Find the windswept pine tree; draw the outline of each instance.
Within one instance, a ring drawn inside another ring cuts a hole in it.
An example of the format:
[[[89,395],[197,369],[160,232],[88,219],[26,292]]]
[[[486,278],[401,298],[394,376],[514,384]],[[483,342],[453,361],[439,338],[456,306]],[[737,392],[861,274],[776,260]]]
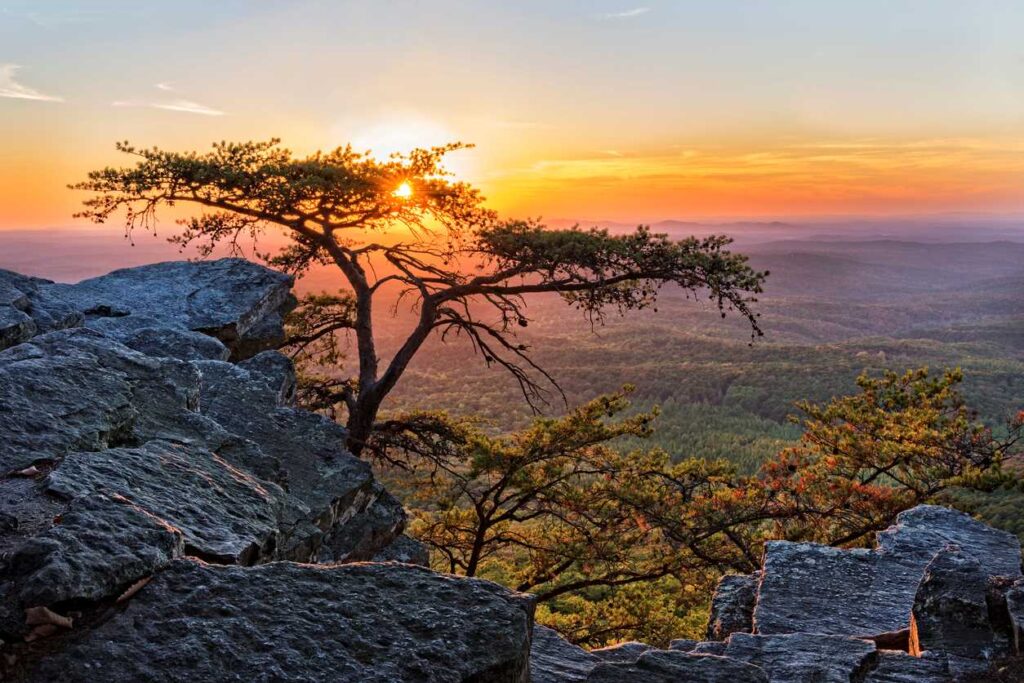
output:
[[[526,400],[536,406],[559,387],[516,337],[516,330],[528,325],[527,297],[551,292],[592,320],[610,311],[626,312],[653,306],[663,285],[676,285],[694,297],[707,296],[722,313],[733,309],[749,321],[754,336],[761,333],[753,306],[766,274],[750,269],[744,256],[728,252],[729,239],[721,236],[674,241],[641,227],[631,234],[614,235],[602,230],[553,230],[533,221],[503,220],[485,206],[477,189],[452,179],[443,166],[444,156],[465,146],[460,144],[418,150],[383,161],[345,147],[299,159],[274,141],[218,144],[208,153],[179,153],[118,143],[118,150],[137,159],[135,166],[98,170],[73,188],[94,193],[80,215],[100,223],[123,211],[128,231],[153,226],[158,208],[178,204],[193,205],[201,213],[185,221],[173,240],[183,246],[197,245],[203,255],[226,243],[232,250],[272,229],[284,230],[291,245],[268,260],[291,273],[301,273],[315,263],[336,267],[341,291],[335,296],[307,298],[294,321],[297,348],[310,349],[343,329],[354,333],[357,365],[352,376],[318,383],[306,396],[343,406],[351,451],[359,453],[371,436],[381,405],[430,335],[467,337],[484,362],[502,367],[514,376]],[[393,297],[397,296],[419,314],[392,358],[381,359],[373,315],[384,296]],[[325,360],[338,361],[338,353],[329,353]]]

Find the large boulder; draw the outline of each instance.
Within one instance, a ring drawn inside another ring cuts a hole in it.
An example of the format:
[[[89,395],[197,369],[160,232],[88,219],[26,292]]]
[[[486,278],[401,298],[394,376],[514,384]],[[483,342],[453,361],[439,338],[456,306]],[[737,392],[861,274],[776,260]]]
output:
[[[560,634],[552,629],[535,624],[533,631],[530,661],[531,683],[581,683],[586,681],[591,670],[602,661],[599,658],[562,638]]]
[[[98,325],[107,335],[125,339],[143,328],[160,328],[199,332],[216,338],[235,353],[234,358],[243,358],[270,347],[280,339],[281,314],[294,306],[295,300],[291,292],[292,278],[243,259],[226,258],[212,261],[190,262],[167,262],[119,270],[74,284],[44,284],[39,287],[47,296],[57,299],[85,315],[87,325]],[[275,323],[264,330],[267,319]],[[259,329],[261,337],[252,336]]]
[[[1021,576],[1021,543],[1014,534],[996,529],[962,512],[950,508],[933,505],[920,505],[899,514],[894,525],[878,535],[878,549],[891,555],[917,559],[923,557],[928,557],[927,565],[938,551],[951,544],[959,547],[963,553],[979,560],[989,576]]]
[[[264,353],[240,365],[217,361],[190,362],[140,353],[92,329],[80,328],[43,334],[0,353],[0,431],[0,467],[5,473],[25,476],[0,478],[0,510],[7,528],[0,535],[0,551],[16,553],[20,545],[48,531],[68,501],[104,494],[121,497],[183,534],[186,552],[209,561],[246,564],[274,559],[334,561],[369,560],[401,533],[405,523],[404,509],[374,481],[369,466],[345,450],[345,430],[325,418],[285,405],[295,388],[290,361],[277,353]],[[69,576],[53,593],[87,599],[74,585],[92,580]],[[47,564],[65,562],[72,551],[59,551]],[[107,513],[131,515],[127,506],[113,506]],[[120,557],[127,566],[137,566],[129,553]],[[28,576],[23,562],[14,583]],[[127,531],[136,527],[127,517],[122,525]],[[129,570],[111,567],[114,578]]]
[[[136,445],[155,439],[201,444],[210,449],[244,459],[247,450],[253,461],[267,459],[255,453],[256,445],[247,444],[216,422],[199,414],[201,373],[193,364],[170,358],[142,354],[91,329],[78,328],[47,333],[0,353],[0,400],[7,409],[0,413],[0,428],[7,438],[0,441],[0,472],[7,473],[35,465],[58,462],[68,451],[95,451],[122,445]]]
[[[215,563],[246,565],[280,559],[329,562],[369,560],[389,547],[405,526],[404,509],[374,479],[368,465],[345,450],[346,430],[328,419],[291,406],[297,381],[290,359],[269,350],[237,363],[225,362],[228,343],[263,328],[291,304],[290,277],[231,258],[206,264],[161,264],[123,271],[75,285],[59,285],[0,271],[0,306],[28,315],[32,321],[0,358],[0,635],[17,637],[26,633],[26,609],[47,608],[61,613],[70,605],[88,612],[183,555]],[[427,563],[423,552],[410,540],[392,556]]]
[[[135,397],[139,390],[134,376],[122,367],[108,367],[106,350],[122,349],[126,352],[120,360],[137,360],[139,374],[159,373],[160,361],[130,357],[131,352],[115,342],[88,330],[69,330],[49,334],[0,353],[0,432],[0,474],[5,475],[60,458],[70,450],[99,450],[130,439],[138,413]]]
[[[23,614],[26,609],[101,600],[119,593],[183,555],[185,550],[182,532],[119,495],[94,494],[74,499],[62,514],[60,523],[19,545],[6,561],[6,566],[0,577],[0,590],[5,597],[0,608],[3,632],[24,633]]]
[[[25,664],[23,681],[49,682],[99,680],[109,683],[136,681],[350,681],[391,683],[396,681],[526,683],[529,679],[529,655],[533,600],[486,581],[443,576],[418,567],[394,564],[355,564],[325,568],[286,562],[245,568],[213,566],[180,559],[158,574],[126,604],[95,628],[70,633],[57,651]]]
[[[910,628],[910,615],[918,585],[933,557],[949,543],[956,543],[966,555],[978,558],[990,574],[1020,576],[1020,542],[1011,534],[993,529],[959,511],[924,504],[900,514],[894,526],[878,535],[878,548],[845,550],[810,543],[770,542],[766,546],[763,570],[754,611],[754,629],[759,634],[778,634],[802,632],[876,638],[882,641],[898,642]]]
[[[101,318],[91,322],[90,327],[118,339],[128,347],[147,355],[185,360],[228,360],[230,352],[226,346],[215,338],[199,332],[158,326],[156,321],[151,323],[144,317],[131,316],[124,318]]]
[[[248,564],[268,555],[267,548],[275,547],[278,528],[278,512],[284,501],[284,493],[279,487],[256,478],[230,465],[217,455],[199,447],[153,440],[138,448],[112,448],[97,452],[77,452],[68,455],[45,481],[46,490],[68,500],[103,493],[122,497],[181,533],[189,554],[219,563]]]
[[[976,557],[964,553],[960,548],[950,545],[937,554],[927,568],[917,591],[912,610],[910,648],[912,655],[926,651],[938,651],[960,656],[987,659],[1003,653],[990,620],[987,596],[990,577]]]

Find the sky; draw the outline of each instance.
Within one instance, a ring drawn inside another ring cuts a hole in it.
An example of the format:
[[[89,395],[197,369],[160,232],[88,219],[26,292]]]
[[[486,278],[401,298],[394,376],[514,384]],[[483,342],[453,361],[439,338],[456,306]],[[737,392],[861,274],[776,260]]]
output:
[[[212,141],[279,138],[299,154],[349,143],[382,154],[459,139],[477,146],[451,158],[451,169],[483,190],[490,205],[508,216],[632,221],[833,216],[900,216],[947,212],[1024,215],[1024,1],[794,0],[393,1],[147,0],[81,2],[0,0],[0,230],[69,226],[81,196],[65,187],[95,168],[127,162],[114,151],[115,140],[179,150],[206,149]]]

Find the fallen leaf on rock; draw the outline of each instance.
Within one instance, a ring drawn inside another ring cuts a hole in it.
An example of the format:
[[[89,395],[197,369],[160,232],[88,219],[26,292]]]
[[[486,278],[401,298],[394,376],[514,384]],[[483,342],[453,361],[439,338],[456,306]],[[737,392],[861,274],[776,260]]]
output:
[[[152,577],[146,577],[141,579],[130,586],[117,598],[116,602],[119,603],[128,600],[141,590],[144,586],[148,584]]]
[[[71,628],[73,623],[71,619],[56,613],[44,606],[37,606],[26,609],[26,623],[31,626],[51,625],[66,628]]]
[[[51,636],[58,631],[58,626],[51,624],[44,624],[34,627],[33,629],[25,638],[25,642],[31,642],[40,638]]]

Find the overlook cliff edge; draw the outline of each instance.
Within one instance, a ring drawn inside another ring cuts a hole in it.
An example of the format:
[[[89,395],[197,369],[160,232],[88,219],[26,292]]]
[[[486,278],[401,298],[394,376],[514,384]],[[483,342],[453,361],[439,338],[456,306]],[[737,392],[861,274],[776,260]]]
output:
[[[872,682],[989,680],[1024,647],[1024,583],[1018,539],[944,507],[922,506],[903,512],[872,549],[843,550],[811,544],[770,542],[759,573],[723,578],[714,597],[706,641],[678,640],[668,651],[633,642],[588,653],[533,622],[533,599],[484,580],[454,577],[430,571],[425,549],[403,533],[407,518],[401,504],[376,481],[369,465],[345,450],[345,428],[294,405],[295,373],[290,360],[273,349],[283,340],[283,317],[295,304],[292,278],[239,258],[203,262],[171,262],[126,269],[71,285],[0,271],[0,679],[19,681],[391,681],[470,682],[867,681]]]

